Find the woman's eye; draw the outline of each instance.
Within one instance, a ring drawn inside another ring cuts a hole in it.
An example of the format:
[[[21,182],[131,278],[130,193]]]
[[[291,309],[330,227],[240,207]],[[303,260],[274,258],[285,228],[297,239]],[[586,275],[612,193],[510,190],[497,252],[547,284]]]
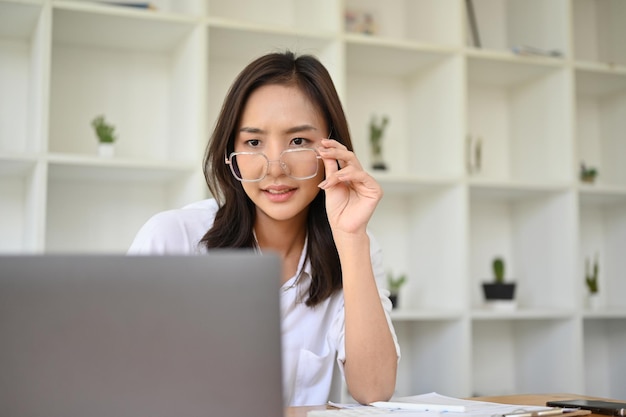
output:
[[[258,147],[260,144],[260,140],[256,139],[251,139],[246,141],[246,144],[252,147]]]
[[[292,144],[298,146],[302,146],[308,144],[310,141],[308,139],[299,137],[297,138],[293,138],[292,140]]]

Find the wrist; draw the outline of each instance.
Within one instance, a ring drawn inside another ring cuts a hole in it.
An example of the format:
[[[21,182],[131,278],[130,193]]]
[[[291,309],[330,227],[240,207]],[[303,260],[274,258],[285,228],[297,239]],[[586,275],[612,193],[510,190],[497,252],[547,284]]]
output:
[[[353,232],[333,231],[333,237],[338,251],[340,255],[343,253],[352,253],[366,250],[369,254],[370,242],[369,236],[366,231]]]

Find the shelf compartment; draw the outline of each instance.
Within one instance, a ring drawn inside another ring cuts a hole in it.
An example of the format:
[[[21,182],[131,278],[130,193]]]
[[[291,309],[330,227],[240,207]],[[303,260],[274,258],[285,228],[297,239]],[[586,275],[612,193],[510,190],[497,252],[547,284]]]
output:
[[[568,0],[545,1],[541,0],[473,0],[474,7],[481,46],[485,50],[511,51],[515,48],[522,47],[536,48],[546,52],[557,51],[563,56],[569,56],[569,22],[567,18],[569,14],[569,5]],[[468,24],[468,30],[466,36],[466,45],[475,46]]]
[[[150,217],[160,211],[181,207],[190,202],[198,200],[202,193],[201,176],[180,167],[165,168],[117,164],[97,166],[90,164],[51,163],[49,169],[47,212],[46,247],[47,252],[102,253],[125,253],[139,229]]]
[[[515,320],[481,320],[472,322],[472,384],[475,395],[506,395],[521,392],[584,392],[583,387],[584,382],[580,368],[571,365],[580,363],[582,356],[580,345],[580,322],[571,319]],[[570,347],[564,350],[563,346]]]
[[[96,155],[97,141],[91,122],[97,115],[102,115],[117,128],[116,155],[125,158],[186,161],[192,160],[203,151],[199,142],[205,139],[203,124],[194,112],[203,106],[206,75],[201,57],[205,44],[204,28],[186,21],[151,18],[137,18],[122,14],[93,13],[71,9],[54,9],[54,15],[51,73],[49,148],[51,152]]]
[[[367,168],[371,165],[369,138],[369,126],[372,116],[380,119],[386,115],[390,120],[382,140],[383,156],[390,174],[419,176],[424,178],[459,177],[463,174],[463,147],[464,127],[462,123],[450,123],[450,120],[463,120],[463,60],[445,51],[410,46],[369,41],[365,42],[350,42],[346,45],[347,91],[346,111],[350,122],[354,146],[362,164]]]
[[[322,35],[305,35],[299,34],[292,30],[278,30],[246,25],[235,25],[211,24],[208,35],[209,53],[209,97],[208,108],[209,120],[217,120],[224,99],[230,87],[238,74],[253,60],[267,53],[290,50],[298,55],[309,54],[315,56],[325,65],[339,90],[343,79],[342,66],[340,62],[340,48],[334,38]],[[238,45],[237,49],[231,46]]]
[[[618,319],[593,319],[584,319],[584,353],[585,387],[584,391],[587,395],[611,398],[626,398],[626,374],[619,369],[623,369],[624,346],[626,346],[626,318]]]
[[[105,48],[138,51],[167,52],[173,51],[187,36],[198,20],[189,17],[146,12],[133,8],[96,5],[95,4],[66,1],[55,3],[53,10],[53,41],[58,44],[79,45],[94,48]]]
[[[465,196],[465,188],[458,186],[427,189],[415,189],[413,193],[401,194],[386,194],[377,207],[369,226],[375,238],[384,250],[384,269],[395,274],[407,274],[407,282],[402,289],[400,304],[402,309],[423,311],[430,310],[442,313],[456,312],[467,304],[463,295],[465,290],[465,228],[464,224]]]
[[[2,215],[0,219],[0,253],[27,253],[42,251],[41,226],[43,219],[41,213],[44,205],[41,199],[41,184],[44,173],[42,164],[38,163],[36,159],[25,158],[21,159],[0,157],[0,211]]]
[[[411,175],[399,175],[391,174],[386,171],[380,170],[372,170],[371,173],[384,190],[385,195],[405,196],[417,193],[441,190],[458,184],[460,180],[457,178],[428,178]]]
[[[623,133],[626,129],[626,73],[616,74],[604,71],[593,71],[577,69],[575,73],[576,83],[576,141],[579,164],[584,162],[587,167],[595,167],[598,171],[598,175],[595,181],[596,185],[607,185],[626,186],[626,165],[623,160],[623,155],[626,155],[626,138]]]
[[[64,1],[58,0],[54,0],[57,7],[61,5],[84,10],[91,10],[102,13],[109,13],[126,14],[138,16],[147,16],[168,17],[195,16],[203,16],[206,12],[205,2],[192,0],[188,1],[172,0],[154,0],[147,2],[150,7],[146,7],[132,6],[133,3],[142,3],[130,0],[126,1],[119,1],[120,4],[108,4],[100,0],[80,0],[80,2],[73,0],[68,0]],[[126,6],[121,3],[126,3],[131,4]],[[117,3],[112,0],[111,3]]]
[[[472,176],[476,178],[522,182],[562,183],[572,181],[573,152],[572,113],[570,103],[572,98],[571,85],[571,73],[560,66],[527,62],[519,59],[487,59],[470,55],[468,59],[468,91],[467,96],[468,128],[467,135],[472,147],[465,150],[469,154],[475,153],[476,142],[481,141],[481,166]]]
[[[623,41],[626,37],[626,27],[624,23],[626,19],[626,3],[620,0],[574,0],[572,4],[573,10],[573,23],[574,57],[577,61],[600,62],[605,63],[610,66],[626,66],[626,45]]]
[[[0,152],[20,152],[41,150],[43,141],[40,127],[43,123],[42,114],[45,107],[45,80],[47,46],[46,42],[49,21],[42,5],[34,2],[0,2],[0,92]]]
[[[466,346],[470,343],[469,338],[470,329],[467,320],[443,320],[435,319],[410,322],[394,322],[395,329],[398,337],[402,342],[402,365],[398,369],[396,396],[404,396],[413,395],[417,392],[444,392],[448,395],[458,397],[468,397],[472,395],[469,378],[470,349],[459,349],[459,346]]]
[[[576,255],[577,228],[576,195],[571,191],[511,189],[472,186],[470,190],[469,231],[470,264],[471,304],[477,310],[484,306],[481,283],[493,281],[492,262],[497,255],[505,259],[505,281],[517,281],[516,298],[519,310],[547,309],[556,312],[567,310],[572,311],[578,304],[576,285],[572,282],[577,272],[571,261]]]
[[[428,0],[416,2],[409,0],[389,0],[382,2],[375,0],[347,0],[345,5],[344,18],[346,13],[353,13],[357,24],[348,26],[344,21],[344,31],[361,33],[365,31],[363,25],[366,13],[372,18],[374,33],[362,35],[374,38],[383,38],[416,42],[441,46],[460,46],[462,42],[463,12],[461,6],[461,2],[453,0]]]
[[[212,18],[216,20],[242,22],[276,28],[282,28],[303,31],[337,33],[340,26],[339,20],[340,13],[338,0],[322,0],[316,1],[298,0],[294,1],[284,0],[273,0],[261,2],[254,0],[246,0],[235,2],[228,0],[211,0],[209,12]]]
[[[623,272],[626,267],[626,260],[623,255],[626,244],[626,191],[614,192],[595,190],[582,191],[580,196],[579,233],[580,251],[577,264],[579,286],[581,293],[587,295],[587,290],[584,284],[585,270],[585,260],[589,259],[592,263],[597,255],[599,263],[599,295],[601,304],[606,311],[623,308],[624,304],[623,294],[626,294],[626,283],[623,278]]]
[[[182,176],[188,175],[199,170],[200,161],[196,164],[171,161],[148,161],[140,159],[102,158],[57,154],[51,154],[47,157],[50,164],[50,175],[51,179],[68,180],[79,178],[86,181],[103,182],[124,182],[129,180],[136,182],[150,182],[157,183],[170,181]]]
[[[209,30],[209,61],[217,61],[221,60],[234,61],[238,65],[242,65],[238,72],[253,59],[270,52],[282,52],[288,49],[298,54],[312,54],[322,60],[328,55],[327,51],[334,42],[333,36],[306,34],[290,30],[280,30],[254,26],[240,25],[218,25],[212,24]],[[231,45],[239,45],[236,49]],[[337,65],[336,58],[332,61]]]

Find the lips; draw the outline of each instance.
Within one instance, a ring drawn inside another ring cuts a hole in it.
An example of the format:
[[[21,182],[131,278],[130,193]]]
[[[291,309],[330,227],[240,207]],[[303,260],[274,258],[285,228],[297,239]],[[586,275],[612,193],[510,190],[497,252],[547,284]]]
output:
[[[283,186],[270,186],[263,190],[263,191],[270,201],[275,202],[282,202],[287,200],[295,193],[296,189],[291,187]]]

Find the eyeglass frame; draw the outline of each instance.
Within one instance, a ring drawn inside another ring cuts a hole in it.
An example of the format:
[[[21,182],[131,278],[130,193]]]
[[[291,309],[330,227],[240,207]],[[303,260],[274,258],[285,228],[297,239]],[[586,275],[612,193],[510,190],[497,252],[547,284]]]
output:
[[[259,182],[266,178],[269,172],[271,162],[279,162],[281,168],[284,174],[295,180],[307,180],[315,177],[319,172],[319,164],[317,164],[315,173],[309,176],[303,177],[294,177],[286,173],[284,162],[280,160],[285,153],[292,153],[304,151],[311,151],[314,153],[317,160],[321,160],[322,158],[314,148],[297,148],[293,149],[286,149],[281,152],[277,160],[270,160],[264,152],[233,152],[227,156],[225,154],[225,164],[229,165],[232,174],[239,182]],[[236,155],[259,155],[265,158],[267,162],[264,175],[261,178],[252,180],[240,178],[236,173],[231,160]]]

